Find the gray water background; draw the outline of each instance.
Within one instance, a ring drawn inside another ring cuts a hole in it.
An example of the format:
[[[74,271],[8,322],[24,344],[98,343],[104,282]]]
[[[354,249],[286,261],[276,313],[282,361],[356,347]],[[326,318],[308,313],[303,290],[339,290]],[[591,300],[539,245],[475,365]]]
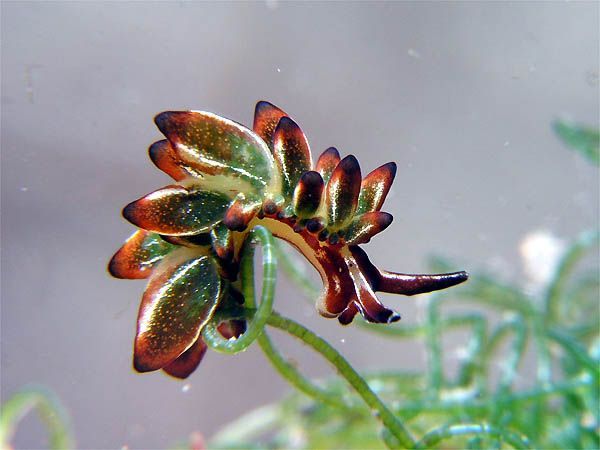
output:
[[[565,239],[598,224],[598,171],[560,143],[549,126],[558,117],[598,125],[598,2],[344,3],[189,3],[1,2],[2,295],[1,399],[29,383],[43,384],[56,392],[70,411],[79,448],[164,448],[198,430],[207,436],[249,409],[280,399],[289,389],[256,348],[234,357],[210,353],[196,373],[183,383],[158,373],[141,375],[131,370],[131,349],[137,310],[144,283],[111,279],[104,269],[109,258],[134,228],[119,216],[122,205],[169,182],[167,177],[151,165],[145,149],[161,137],[151,121],[162,110],[203,109],[251,125],[254,102],[266,98],[289,112],[305,130],[315,155],[330,145],[358,157],[365,173],[390,159],[398,163],[398,176],[385,207],[396,219],[389,229],[365,247],[380,267],[407,272],[425,271],[429,254],[449,256],[460,270],[484,268],[507,281],[524,278],[517,246],[526,233],[543,228]],[[419,345],[384,340],[319,316],[282,275],[278,283],[277,308],[317,331],[340,349],[358,369],[421,368],[425,362]],[[14,441],[17,449],[45,447],[45,432],[34,415],[25,419]],[[320,360],[278,334],[273,335],[311,376],[332,374]],[[384,301],[402,311],[404,324],[415,323],[422,315],[422,299],[384,296]]]

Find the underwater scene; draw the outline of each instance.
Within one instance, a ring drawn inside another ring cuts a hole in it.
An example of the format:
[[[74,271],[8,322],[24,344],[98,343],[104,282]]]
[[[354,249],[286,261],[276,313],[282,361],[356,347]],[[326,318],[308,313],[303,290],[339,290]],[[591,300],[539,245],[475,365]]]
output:
[[[600,449],[600,203],[599,4],[594,2],[289,2],[271,0],[251,2],[1,2],[1,270],[0,449]]]

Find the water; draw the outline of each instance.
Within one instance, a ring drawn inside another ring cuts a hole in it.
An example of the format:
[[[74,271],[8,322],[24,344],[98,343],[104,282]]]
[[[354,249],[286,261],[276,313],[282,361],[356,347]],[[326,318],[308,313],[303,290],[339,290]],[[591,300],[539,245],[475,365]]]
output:
[[[197,430],[208,437],[225,423],[258,406],[278,400],[289,389],[255,348],[233,358],[209,352],[196,373],[183,382],[159,373],[135,374],[130,367],[137,308],[145,283],[111,279],[104,264],[133,229],[119,215],[124,204],[170,182],[147,158],[147,147],[161,137],[151,119],[162,110],[197,109],[213,111],[250,125],[255,101],[267,98],[288,111],[302,125],[315,155],[331,145],[358,158],[365,174],[387,161],[397,161],[399,172],[385,207],[396,218],[388,229],[364,247],[379,267],[409,273],[427,270],[427,257],[435,253],[450,258],[457,270],[484,267],[508,280],[524,280],[518,246],[529,232],[542,229],[563,240],[598,224],[598,172],[557,140],[550,123],[561,116],[589,125],[598,124],[598,78],[597,3],[327,3],[113,3],[2,3],[2,399],[6,398],[27,382],[42,384],[55,391],[72,414],[79,448],[169,448]],[[420,349],[340,326],[336,321],[319,317],[291,284],[280,281],[275,306],[334,342],[360,371],[412,367],[421,361]],[[403,318],[399,326],[416,324],[421,316],[418,299],[384,296],[385,303],[398,309]],[[33,419],[24,423],[14,442],[14,448],[34,448],[47,435]],[[287,352],[287,341],[274,332],[271,338]],[[312,373],[312,363],[302,363],[303,373]],[[316,377],[329,373],[315,363]]]

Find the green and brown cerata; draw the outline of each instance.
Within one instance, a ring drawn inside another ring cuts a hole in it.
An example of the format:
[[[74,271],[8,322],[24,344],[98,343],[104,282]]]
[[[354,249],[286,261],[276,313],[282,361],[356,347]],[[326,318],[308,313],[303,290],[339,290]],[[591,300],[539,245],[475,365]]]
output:
[[[243,303],[239,281],[240,252],[250,230],[259,224],[297,249],[320,274],[324,286],[316,304],[320,314],[348,325],[358,312],[369,323],[390,323],[399,320],[400,315],[383,305],[376,296],[377,291],[406,295],[413,295],[450,287],[467,280],[466,272],[431,275],[415,275],[390,272],[374,267],[361,246],[392,223],[392,215],[380,210],[396,174],[395,162],[385,163],[363,178],[357,159],[351,154],[342,159],[335,148],[327,148],[314,162],[308,141],[298,125],[282,109],[262,100],[256,106],[252,130],[224,117],[201,111],[163,112],[156,116],[155,123],[166,138],[151,145],[149,155],[156,166],[173,178],[174,182],[127,205],[123,211],[124,217],[139,228],[114,255],[109,264],[109,273],[118,278],[149,279],[139,310],[134,349],[134,367],[141,372],[162,369],[173,376],[185,378],[197,367],[207,348],[201,337],[201,330],[220,308]],[[218,330],[226,338],[237,338],[246,331],[244,320],[229,320],[220,324]]]

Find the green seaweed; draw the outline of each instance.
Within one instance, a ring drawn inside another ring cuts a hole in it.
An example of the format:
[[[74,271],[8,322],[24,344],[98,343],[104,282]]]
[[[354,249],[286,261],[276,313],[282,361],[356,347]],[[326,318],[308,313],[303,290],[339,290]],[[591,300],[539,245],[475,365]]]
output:
[[[36,410],[49,431],[49,448],[56,450],[70,449],[75,447],[74,439],[71,431],[70,420],[58,397],[52,391],[40,386],[30,386],[22,389],[14,394],[2,404],[0,415],[0,449],[11,449],[10,442],[21,419],[31,411]]]
[[[560,120],[555,120],[552,125],[553,130],[566,145],[579,153],[595,166],[600,166],[600,130]]]
[[[264,332],[261,346],[278,371],[299,390],[280,402],[246,416],[222,429],[210,443],[210,448],[370,448],[467,448],[471,449],[514,448],[568,448],[597,449],[599,441],[600,405],[599,398],[600,330],[597,300],[598,270],[583,263],[587,255],[598,247],[599,232],[586,232],[575,238],[565,253],[540,299],[529,294],[519,286],[500,283],[486,273],[472,274],[472,281],[451,294],[439,293],[430,298],[424,323],[410,327],[401,324],[382,327],[361,321],[356,323],[367,332],[374,332],[387,339],[412,339],[424,342],[428,357],[428,368],[421,373],[396,371],[362,375],[368,386],[392,411],[413,441],[399,441],[387,426],[381,427],[373,416],[340,379],[327,379],[317,384],[301,375],[298,369],[280,354]],[[452,378],[446,373],[444,362],[448,356],[442,345],[447,333],[458,328],[468,331],[469,339],[465,356],[461,358],[457,376]],[[317,291],[305,275],[304,268],[284,249],[277,247],[278,266],[310,297]],[[571,317],[560,313],[563,303],[572,306],[573,299],[597,306],[580,315],[586,323],[574,323]],[[476,311],[460,314],[446,312],[447,305],[461,303],[478,306]],[[533,374],[523,366],[526,348],[533,348],[536,368]],[[274,313],[267,323],[277,322],[287,332],[296,325]],[[433,270],[445,270],[450,264],[437,257],[431,264]],[[256,416],[269,411],[269,420],[256,420]],[[500,321],[494,311],[503,313]]]

